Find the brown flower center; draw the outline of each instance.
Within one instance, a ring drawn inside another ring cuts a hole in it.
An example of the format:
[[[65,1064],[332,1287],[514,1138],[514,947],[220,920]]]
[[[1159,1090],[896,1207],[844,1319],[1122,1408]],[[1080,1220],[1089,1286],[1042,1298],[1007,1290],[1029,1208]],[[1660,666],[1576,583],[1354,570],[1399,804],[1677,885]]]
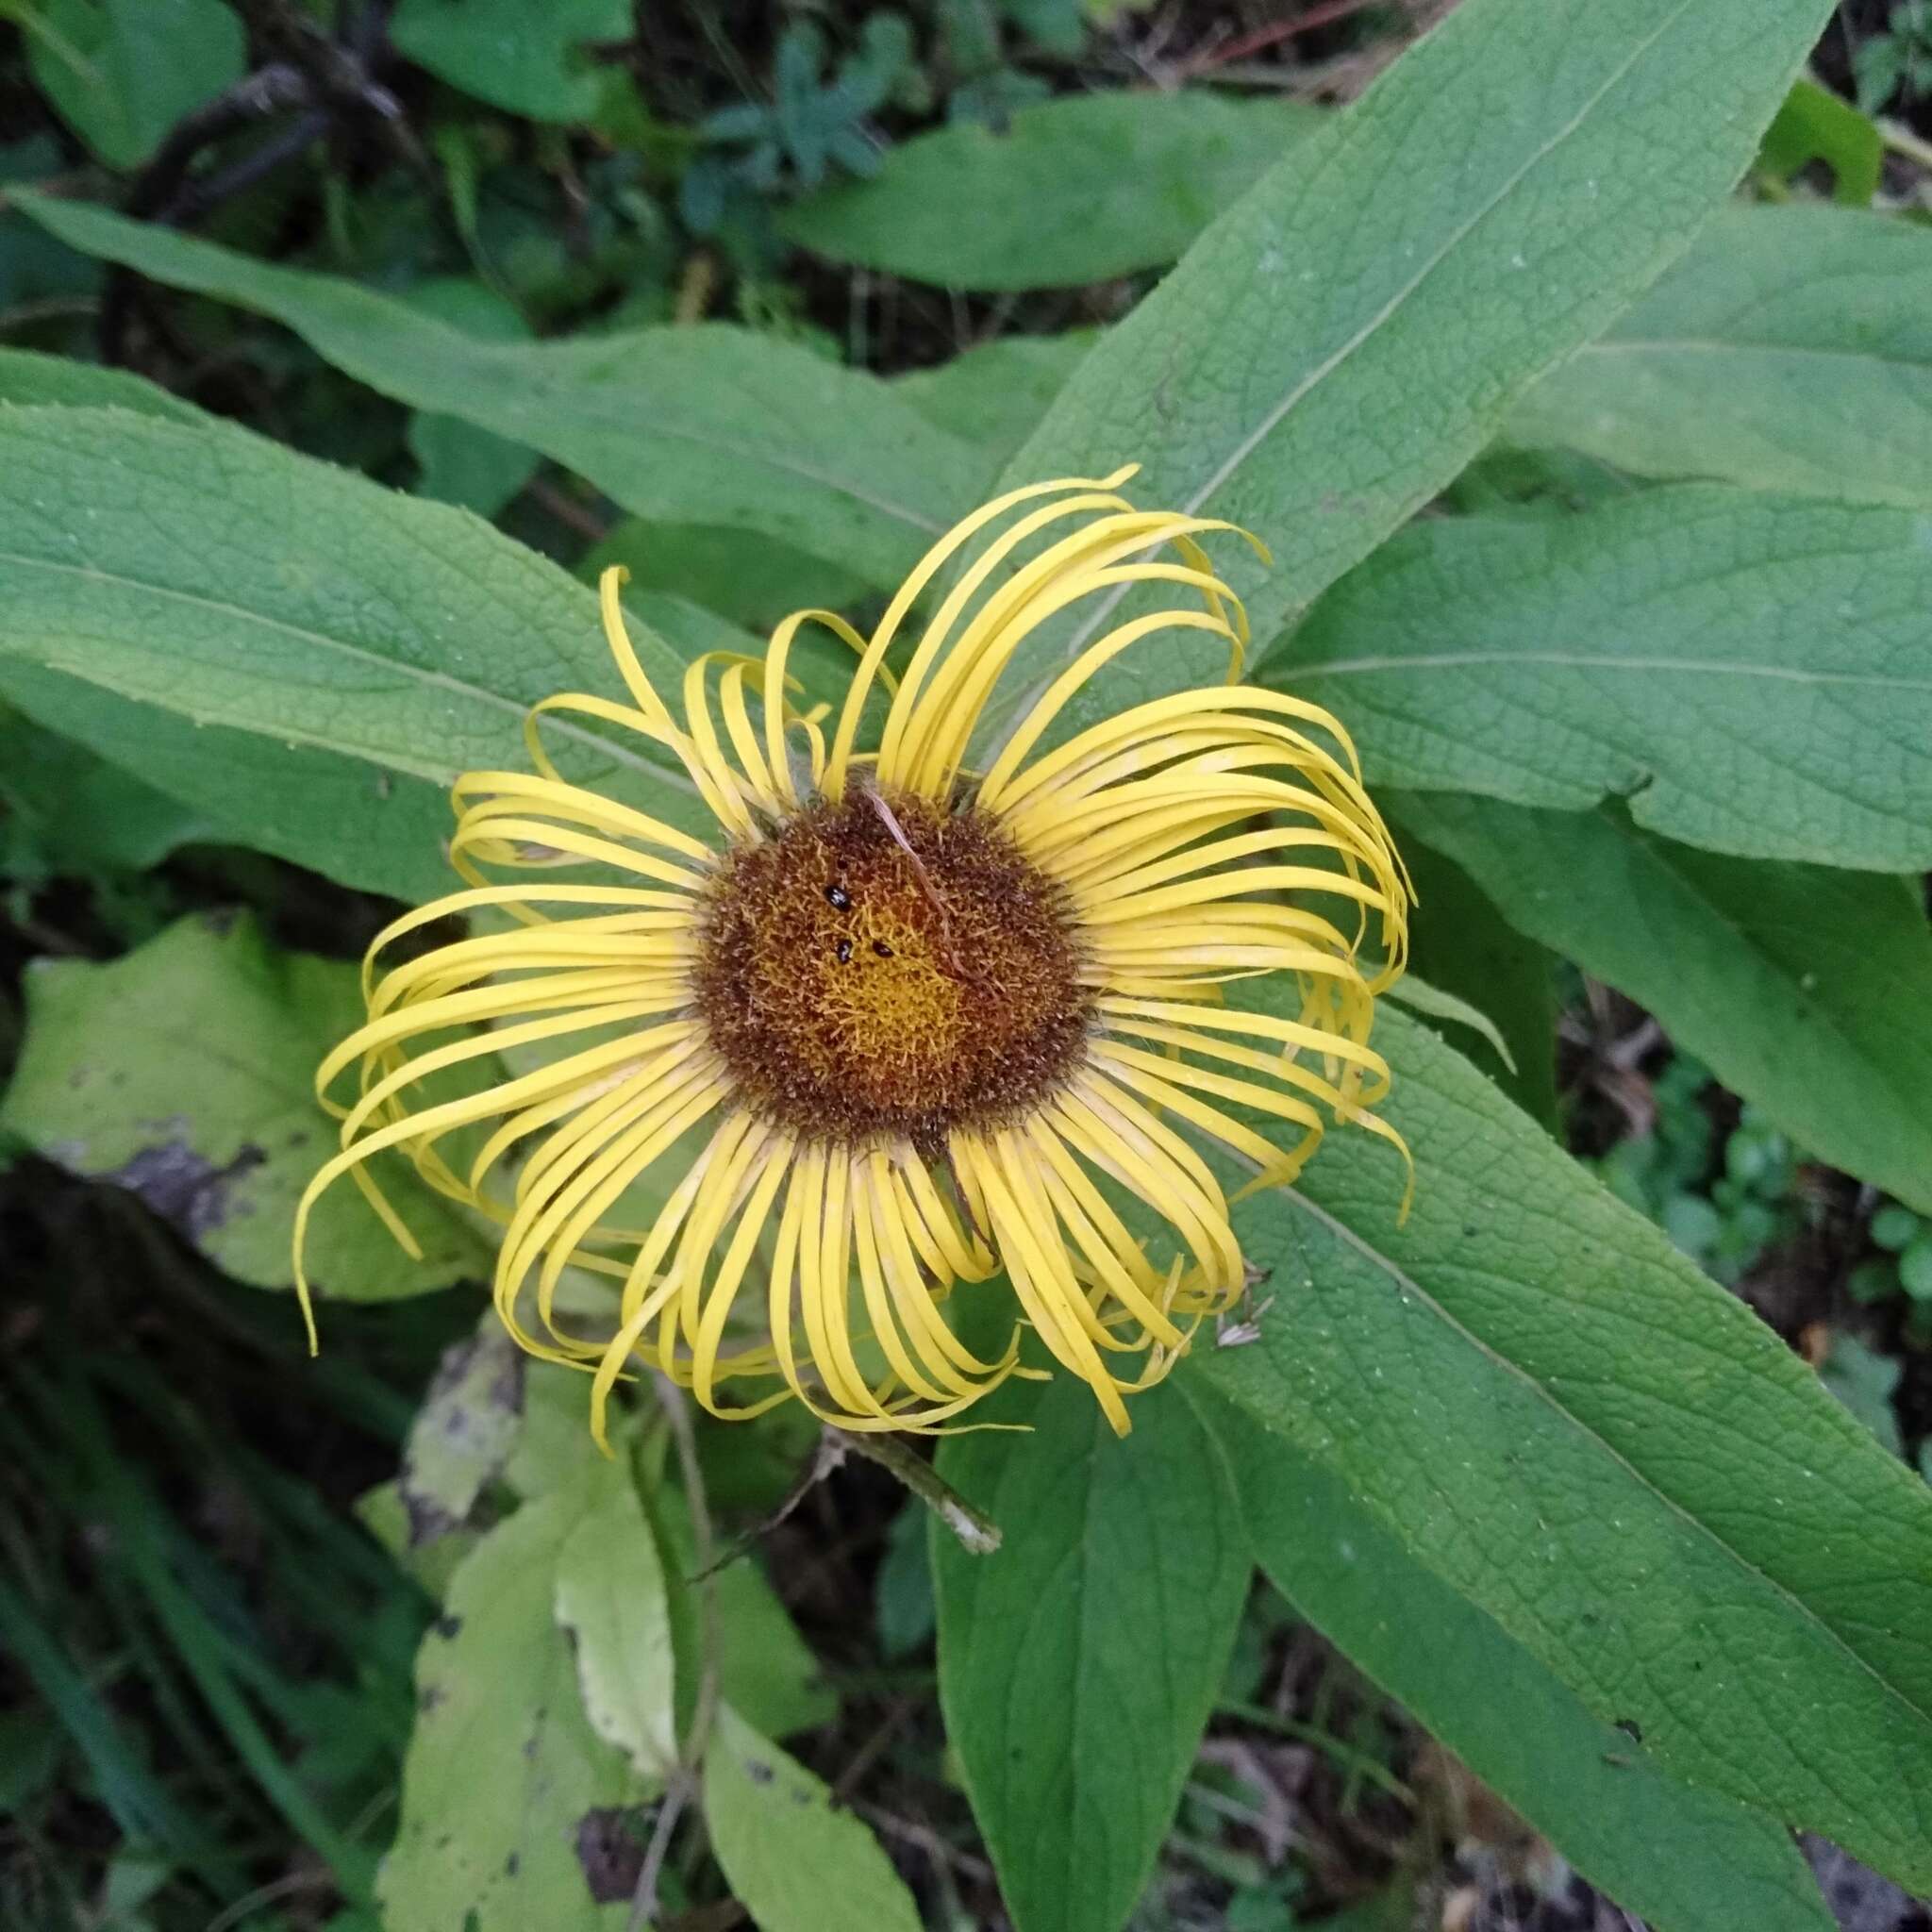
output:
[[[1069,1077],[1082,1055],[1091,1008],[1077,977],[1078,956],[1061,890],[1032,865],[991,817],[972,811],[950,816],[919,798],[856,791],[841,804],[815,803],[761,843],[733,848],[708,894],[696,981],[699,1008],[710,1036],[758,1112],[810,1138],[849,1141],[903,1134],[935,1155],[951,1125],[993,1126],[1024,1113]]]

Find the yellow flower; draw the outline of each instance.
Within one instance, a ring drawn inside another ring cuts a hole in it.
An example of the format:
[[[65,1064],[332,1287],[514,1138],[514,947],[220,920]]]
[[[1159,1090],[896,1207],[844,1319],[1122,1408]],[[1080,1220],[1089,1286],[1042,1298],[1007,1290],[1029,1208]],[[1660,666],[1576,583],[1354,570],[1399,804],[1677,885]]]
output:
[[[1126,1431],[1124,1397],[1164,1375],[1202,1317],[1229,1307],[1245,1285],[1223,1176],[1247,1172],[1247,1190],[1294,1178],[1334,1117],[1402,1141],[1367,1109],[1388,1090],[1387,1067],[1368,1044],[1374,997],[1403,970],[1408,888],[1343,728],[1319,707],[1239,683],[1246,618],[1195,540],[1231,525],[1133,506],[1115,492],[1134,470],[1013,491],[957,525],[917,565],[868,639],[832,612],[800,612],[777,626],[762,660],[714,652],[688,667],[679,720],[642,673],[607,572],[602,614],[629,703],[569,693],[537,706],[526,733],[536,772],[475,771],[457,783],[451,859],[470,888],[399,919],[375,940],[364,975],[369,1018],[318,1070],[318,1091],[341,1121],[341,1151],[318,1173],[296,1217],[296,1257],[313,1199],[349,1172],[406,1247],[411,1241],[362,1163],[399,1146],[429,1183],[503,1225],[494,1305],[525,1350],[591,1370],[598,1437],[611,1386],[637,1362],[674,1376],[716,1415],[744,1417],[791,1395],[845,1429],[934,1429],[1015,1372],[1024,1323]],[[538,741],[538,718],[559,709],[640,736],[681,764],[719,827],[710,842],[561,778]],[[965,768],[973,731],[1017,648],[1055,614],[1150,584],[1186,593],[1189,606],[1125,620],[1076,653],[980,772]],[[1208,632],[1229,646],[1228,682],[1140,703],[1042,749],[1068,705],[1114,657],[1175,632]],[[793,705],[787,658],[805,624],[826,625],[859,655],[838,719]],[[1005,1270],[1015,1307],[1005,1352],[975,1356],[946,1318],[950,1291]],[[620,1283],[607,1333],[578,1334],[558,1305],[567,1266]],[[1274,972],[1292,975],[1300,1009],[1293,1020],[1224,1006],[1222,984]],[[433,1099],[421,1085],[487,1056],[557,1052],[490,1087]],[[374,972],[376,956],[433,922],[484,912],[500,925]],[[776,1392],[734,1404],[723,1382],[775,1377]],[[1346,933],[1309,900],[1354,902]],[[930,591],[934,612],[908,643],[908,616]],[[347,1107],[327,1096],[352,1066],[360,1085]],[[447,1137],[490,1124],[488,1136],[457,1155]],[[1380,959],[1357,963],[1372,927]]]

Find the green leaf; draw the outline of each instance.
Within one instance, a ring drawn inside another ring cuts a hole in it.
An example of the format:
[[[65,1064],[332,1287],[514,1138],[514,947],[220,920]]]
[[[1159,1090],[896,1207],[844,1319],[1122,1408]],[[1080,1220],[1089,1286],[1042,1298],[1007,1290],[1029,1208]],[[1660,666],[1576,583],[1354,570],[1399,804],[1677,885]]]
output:
[[[583,55],[580,43],[596,41],[620,42],[631,37],[634,25],[628,0],[400,0],[388,31],[398,50],[456,88],[510,111],[541,121],[569,122],[590,118],[600,100],[597,71]]]
[[[245,68],[245,42],[241,21],[222,0],[9,0],[0,15],[17,18],[25,29],[30,72],[54,106],[100,158],[118,169],[130,170],[148,158],[175,123],[241,78]]]
[[[1675,1253],[1659,1231],[1600,1190],[1481,1076],[1399,1012],[1384,1011],[1375,1033],[1396,1077],[1385,1112],[1415,1152],[1414,1211],[1398,1225],[1403,1174],[1385,1147],[1364,1136],[1337,1135],[1293,1190],[1273,1190],[1235,1210],[1245,1254],[1276,1299],[1251,1345],[1213,1350],[1194,1369],[1262,1428],[1329,1473],[1416,1560],[1499,1626],[1602,1719],[1634,1724],[1662,1771],[1832,1838],[1915,1888],[1932,1883],[1932,1660],[1920,1637],[1932,1614],[1932,1502],[1918,1480],[1876,1447],[1752,1313]]]
[[[408,1516],[409,1545],[420,1546],[446,1535],[467,1521],[487,1485],[500,1474],[521,1433],[526,1358],[491,1311],[484,1316],[475,1334],[445,1351],[404,1445],[396,1491]]]
[[[1916,1238],[1923,1224],[1919,1217],[1907,1208],[1894,1204],[1887,1204],[1873,1214],[1869,1229],[1870,1238],[1876,1246],[1891,1252],[1898,1252]]]
[[[211,727],[69,675],[5,656],[8,641],[0,637],[0,695],[46,726],[90,746],[111,763],[142,777],[224,839],[304,863],[345,884],[412,900],[427,900],[458,884],[441,853],[452,819],[443,789],[430,782],[382,770],[366,762],[242,730]],[[8,577],[8,562],[0,558],[0,581]]]
[[[1728,209],[1687,258],[1602,338],[1580,351],[1524,397],[1503,429],[1506,441],[1533,447],[1568,446],[1645,476],[1723,478],[1754,488],[1932,508],[1932,233],[1902,220],[1814,206]]]
[[[1229,1457],[1258,1561],[1297,1609],[1556,1846],[1585,1877],[1659,1932],[1831,1932],[1834,1922],[1790,1838],[1768,1817],[1670,1776],[1623,1731],[1591,1713],[1564,1684],[1479,1609],[1416,1561],[1332,1473],[1213,1395],[1191,1367],[1183,1386],[1208,1400],[1208,1419]]]
[[[1556,1065],[1556,1001],[1552,960],[1544,948],[1511,926],[1467,872],[1430,848],[1405,838],[1401,849],[1418,897],[1411,920],[1411,968],[1431,985],[1468,1003],[1497,1026],[1514,1068],[1488,1041],[1458,1041],[1473,1060],[1530,1115],[1554,1130],[1557,1121]]]
[[[991,472],[1005,465],[1026,441],[1095,340],[1091,332],[1081,330],[1050,337],[1010,336],[976,344],[937,367],[902,375],[894,381],[895,392],[945,432],[981,450]]]
[[[223,425],[181,425],[113,410],[42,408],[0,411],[0,591],[9,614],[0,642],[0,695],[201,809],[225,832],[351,882],[411,891],[453,883],[439,856],[449,815],[438,793],[465,769],[522,765],[525,708],[555,691],[615,689],[593,594],[559,569],[460,512],[397,494]],[[547,738],[569,776],[637,791],[659,815],[696,821],[696,801],[683,774],[564,720]],[[661,640],[637,635],[646,669],[674,687],[683,663]]]
[[[1873,121],[1839,95],[1807,77],[1798,79],[1764,137],[1759,164],[1776,179],[1788,182],[1814,159],[1824,162],[1833,173],[1836,201],[1845,206],[1868,208],[1881,184],[1884,141]]]
[[[586,1716],[599,1736],[624,1752],[639,1774],[653,1784],[668,1777],[676,1763],[675,1657],[665,1578],[654,1534],[641,1501],[629,1457],[599,1462],[586,1485],[590,1506],[559,1552],[557,1573],[556,1617],[572,1642]]]
[[[19,881],[62,873],[108,874],[142,872],[158,864],[179,845],[207,834],[194,813],[83,748],[0,707],[0,802],[6,806],[6,820],[0,823],[0,869]]]
[[[811,607],[846,610],[869,595],[865,582],[852,573],[771,538],[740,528],[657,523],[629,518],[616,526],[578,562],[577,575],[594,584],[606,567],[620,563],[632,573],[625,601],[642,610],[651,592],[681,598],[759,634],[766,633],[791,611]]]
[[[1320,125],[1196,243],[1177,268],[1084,362],[1007,474],[1016,483],[1141,461],[1136,499],[1231,519],[1274,547],[1272,569],[1230,544],[1217,552],[1264,639],[1451,480],[1491,435],[1515,397],[1556,360],[1595,334],[1679,253],[1741,171],[1829,9],[1827,0],[1465,0],[1356,102]],[[1136,655],[1095,700],[1103,709],[1198,675],[1207,656],[1177,651]],[[1017,665],[987,732],[995,735],[1065,639],[1043,638]]]
[[[419,493],[470,509],[486,518],[493,517],[522,491],[541,463],[537,452],[453,416],[419,409],[410,419],[406,440],[420,470],[416,485]],[[403,297],[417,309],[485,341],[525,341],[530,338],[528,329],[518,310],[505,298],[474,278],[441,277],[417,283]]]
[[[920,1932],[921,1919],[915,1901],[866,1825],[835,1806],[825,1785],[751,1726],[727,1704],[720,1707],[705,1760],[703,1800],[710,1843],[733,1893],[763,1932]]]
[[[208,421],[203,411],[132,372],[75,361],[69,358],[0,345],[0,405],[32,406],[37,405],[113,406],[183,422]]]
[[[891,151],[875,179],[823,191],[782,211],[779,232],[824,257],[922,281],[969,289],[1021,291],[1096,282],[1167,264],[1321,119],[1321,110],[1305,104],[1268,99],[1240,100],[1207,92],[1144,92],[1113,91],[1064,96],[1018,109],[1000,129],[965,120],[916,137]]]
[[[20,1062],[0,1108],[0,1124],[70,1170],[131,1190],[231,1275],[260,1288],[285,1288],[291,1278],[289,1241],[293,1207],[334,1138],[312,1095],[312,1074],[323,1054],[362,1018],[358,973],[351,964],[271,949],[247,915],[190,917],[115,963],[42,960],[27,977],[28,1026]],[[383,1160],[381,1183],[424,1247],[424,1262],[410,1262],[351,1187],[333,1191],[316,1208],[309,1238],[309,1270],[320,1294],[364,1301],[418,1293],[480,1270],[485,1253],[477,1237],[398,1161]]]
[[[1895,510],[1767,497],[1712,486],[1650,491],[1575,517],[1438,519],[1408,530],[1337,588],[1263,667],[1263,679],[1330,707],[1358,739],[1372,783],[1478,793],[1525,805],[1578,810],[1621,793],[1641,826],[1690,843],[1743,856],[1901,872],[1932,864],[1932,545],[1919,518]]]
[[[721,1695],[765,1736],[784,1737],[825,1724],[837,1715],[838,1700],[824,1682],[824,1671],[753,1556],[742,1554],[717,1570],[712,1577],[718,1639],[718,1679]],[[692,1579],[696,1567],[688,1508],[680,1492],[666,1489],[653,1494],[652,1516],[658,1533],[675,1641],[679,1660],[681,1722],[686,1722],[699,1670],[702,1586]]]
[[[1018,1932],[1118,1932],[1152,1870],[1224,1674],[1251,1570],[1236,1502],[1219,1453],[1186,1402],[1160,1391],[1137,1405],[1133,1434],[1117,1441],[1084,1385],[1063,1375],[1048,1383],[1010,1383],[988,1416],[1033,1427],[1032,1434],[971,1433],[941,1439],[938,1473],[1002,1527],[1003,1545],[991,1556],[969,1555],[936,1519],[929,1531],[939,1608],[941,1697],[948,1732]]]
[[[625,1915],[607,1912],[591,1895],[578,1854],[579,1836],[600,1812],[625,1803],[634,1790],[623,1756],[595,1734],[581,1708],[569,1642],[552,1618],[557,1574],[564,1547],[591,1510],[592,1496],[583,1489],[526,1503],[485,1538],[452,1578],[441,1617],[425,1639],[417,1661],[418,1715],[405,1764],[398,1834],[377,1881],[385,1924],[457,1932],[612,1932]]]
[[[64,241],[162,282],[229,301],[284,323],[344,373],[410,406],[453,414],[573,468],[634,513],[664,522],[723,525],[761,531],[891,589],[940,531],[969,508],[983,467],[975,453],[935,429],[883,382],[774,337],[722,324],[665,327],[531,344],[478,341],[397,299],[338,278],[260,262],[213,244],[72,202],[19,195],[18,206]]]
[[[1920,1208],[1932,1210],[1932,1126],[1924,1098],[1932,1087],[1932,1016],[1922,994],[1932,983],[1932,941],[1916,881],[1710,855],[1643,833],[1615,812],[1544,813],[1474,798],[1436,795],[1402,803],[1404,822],[1467,869],[1516,926],[1652,1010],[1676,1045],[1707,1064],[1724,1085],[1757,1106],[1802,1148]]]

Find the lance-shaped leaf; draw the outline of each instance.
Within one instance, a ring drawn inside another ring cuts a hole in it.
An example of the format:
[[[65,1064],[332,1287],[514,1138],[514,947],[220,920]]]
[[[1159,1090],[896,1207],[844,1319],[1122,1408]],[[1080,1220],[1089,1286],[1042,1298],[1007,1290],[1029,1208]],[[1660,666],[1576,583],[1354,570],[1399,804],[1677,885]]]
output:
[[[1811,204],[1728,209],[1641,301],[1527,394],[1505,425],[1505,441],[1531,447],[1568,446],[1644,476],[1724,478],[1751,487],[1924,508],[1932,506],[1932,234],[1905,221]]]
[[[1154,1398],[1136,1407],[1134,1433],[1117,1441],[1085,1386],[1062,1376],[1049,1384],[1010,1383],[988,1415],[1032,1426],[1032,1436],[975,1432],[943,1439],[938,1462],[943,1477],[999,1524],[1004,1541],[991,1555],[970,1555],[935,1517],[930,1533],[939,1607],[941,1694],[948,1731],[1018,1932],[1118,1932],[1151,1872],[1223,1676],[1252,1566],[1231,1487],[1214,1444],[1183,1401]]]
[[[1376,1030],[1396,1075],[1386,1116],[1407,1136],[1417,1163],[1413,1213],[1397,1223],[1404,1176],[1387,1147],[1363,1136],[1338,1134],[1293,1190],[1270,1190],[1236,1211],[1247,1259],[1269,1274],[1274,1303],[1250,1345],[1214,1350],[1195,1369],[1254,1423],[1334,1475],[1412,1557],[1496,1624],[1602,1719],[1631,1726],[1663,1771],[1828,1836],[1912,1888],[1932,1885],[1932,1657],[1922,1638],[1932,1613],[1932,1499],[1922,1481],[1880,1449],[1755,1316],[1680,1257],[1656,1228],[1596,1187],[1488,1082],[1414,1023],[1388,1011]]]
[[[999,129],[966,119],[915,138],[889,153],[875,179],[824,189],[780,213],[780,232],[824,256],[920,280],[961,288],[1014,291],[1093,282],[1166,264],[1319,120],[1320,109],[1276,99],[1241,100],[1205,91],[1164,93],[1112,92],[1067,95],[1021,108]]]
[[[1141,461],[1141,498],[1234,520],[1274,546],[1274,568],[1231,552],[1227,562],[1265,637],[1456,475],[1533,379],[1598,331],[1679,254],[1743,170],[1830,8],[1824,0],[1464,0],[1359,100],[1315,129],[1198,241],[1171,276],[1088,358],[1008,473],[1014,483]],[[1197,675],[1200,656],[1153,653],[1130,659],[1107,702]],[[1041,674],[1064,639],[1042,639],[1013,681],[1019,691]]]
[[[0,591],[8,617],[0,633],[0,695],[205,811],[223,830],[341,877],[396,890],[449,883],[437,844],[449,821],[438,792],[465,769],[522,766],[526,708],[557,691],[618,691],[591,589],[468,515],[383,489],[224,425],[180,425],[114,409],[41,408],[0,412]],[[629,790],[661,816],[696,822],[696,802],[685,774],[626,743],[559,718],[545,739],[573,778]],[[645,667],[670,690],[681,679],[684,656],[640,624],[633,628]],[[686,646],[737,636],[715,621],[689,612],[696,626]]]
[[[1441,793],[1403,801],[1404,822],[1467,868],[1518,928],[1560,952],[1653,1011],[1677,1045],[1707,1062],[1729,1089],[1757,1105],[1804,1149],[1932,1212],[1932,939],[1917,880],[1708,855],[1638,830],[1618,812],[1552,813]]]
[[[1591,1713],[1564,1684],[1474,1605],[1427,1571],[1355,1499],[1341,1479],[1214,1395],[1190,1371],[1184,1381],[1230,1458],[1257,1560],[1300,1612],[1548,1839],[1585,1877],[1659,1932],[1831,1932],[1835,1923],[1790,1837],[1769,1817],[1664,1774],[1628,1733]]]
[[[1774,497],[1712,485],[1649,491],[1576,516],[1441,519],[1409,529],[1334,590],[1262,667],[1262,678],[1332,708],[1358,738],[1372,782],[1485,794],[1521,804],[1579,809],[1624,793],[1639,824],[1687,842],[1743,856],[1899,872],[1932,864],[1932,553],[1922,518],[1901,510]]]
[[[982,476],[979,458],[896,398],[887,384],[777,338],[725,325],[674,326],[540,343],[480,341],[398,299],[333,276],[265,263],[209,242],[79,204],[22,195],[17,205],[69,244],[165,283],[237,304],[286,324],[337,368],[400,402],[461,419],[545,454],[586,477],[639,516],[759,529],[887,587],[969,503]]]

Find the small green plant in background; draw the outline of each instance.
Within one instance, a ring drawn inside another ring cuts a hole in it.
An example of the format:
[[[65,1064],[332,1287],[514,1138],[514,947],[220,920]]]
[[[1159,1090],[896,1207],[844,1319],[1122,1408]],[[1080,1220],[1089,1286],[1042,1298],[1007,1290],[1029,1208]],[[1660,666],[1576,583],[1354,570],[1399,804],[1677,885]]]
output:
[[[1735,1284],[1774,1245],[1789,1239],[1804,1223],[1803,1208],[1796,1187],[1798,1162],[1786,1138],[1757,1107],[1744,1106],[1739,1124],[1722,1139],[1704,1103],[1713,1082],[1709,1070],[1689,1056],[1674,1056],[1650,1088],[1657,1116],[1650,1131],[1622,1141],[1595,1165],[1609,1191],[1658,1223],[1679,1249],[1726,1285]]]
[[[1932,1341],[1932,1224],[1897,1202],[1888,1202],[1873,1214],[1868,1232],[1876,1253],[1856,1265],[1847,1280],[1847,1291],[1858,1302],[1873,1306],[1903,1294],[1909,1304],[1907,1324],[1916,1339]]]
[[[1932,87],[1932,0],[1898,0],[1886,28],[1860,42],[1853,58],[1858,106],[1870,114],[1893,106],[1911,107]]]

